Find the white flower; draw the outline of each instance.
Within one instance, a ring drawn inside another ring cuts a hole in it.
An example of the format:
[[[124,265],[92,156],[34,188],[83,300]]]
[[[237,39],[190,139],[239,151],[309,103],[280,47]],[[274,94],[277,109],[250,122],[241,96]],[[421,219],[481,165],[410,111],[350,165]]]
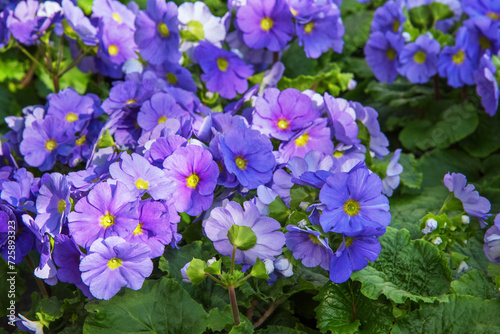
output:
[[[470,224],[470,217],[466,215],[462,215],[461,220],[464,225],[466,225]]]
[[[442,243],[442,239],[439,237],[436,238],[431,242],[436,245],[440,245]]]
[[[438,224],[436,220],[431,218],[426,221],[426,227],[421,231],[425,234],[427,234],[431,232],[437,228]]]
[[[460,273],[460,272],[468,270],[469,267],[468,266],[465,261],[461,261],[457,270],[458,273]]]

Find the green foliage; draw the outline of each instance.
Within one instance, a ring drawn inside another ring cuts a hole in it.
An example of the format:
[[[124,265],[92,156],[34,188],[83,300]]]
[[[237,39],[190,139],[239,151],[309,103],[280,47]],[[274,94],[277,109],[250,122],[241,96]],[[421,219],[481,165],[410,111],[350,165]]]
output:
[[[359,283],[349,281],[342,284],[336,284],[331,282],[325,285],[314,299],[321,303],[315,310],[319,329],[324,333],[328,332],[335,333],[352,333],[358,330],[362,330],[368,333],[386,333],[390,332],[394,319],[392,313],[390,304],[379,300],[372,300],[364,296],[361,292]]]
[[[450,291],[451,272],[447,265],[447,259],[435,245],[423,240],[411,240],[408,231],[404,229],[398,230],[388,227],[386,234],[379,238],[382,247],[382,251],[377,260],[361,271],[353,273],[352,279],[362,282],[361,292],[367,297],[376,300],[381,294],[396,303],[405,303],[408,299],[412,301],[430,303],[437,301],[445,301],[449,298],[445,295]]]
[[[500,147],[500,113],[498,113],[493,117],[490,116],[483,112],[481,112],[479,116],[479,123],[476,131],[465,139],[460,142],[460,146],[470,155],[477,158],[484,158],[497,151]]]
[[[269,279],[269,277],[266,271],[266,269],[264,264],[258,257],[257,260],[253,267],[250,273],[251,276],[257,278],[265,279]]]
[[[408,334],[425,333],[496,333],[500,332],[500,317],[498,317],[498,311],[500,308],[500,300],[482,300],[478,298],[470,296],[455,296],[451,295],[449,302],[436,304],[424,304],[417,310],[411,313],[407,316],[397,321],[396,325],[391,333],[397,334],[402,333]]]
[[[405,187],[413,190],[420,189],[423,179],[423,175],[418,169],[418,162],[413,154],[408,154],[402,153],[399,162],[403,167],[403,171],[400,175],[400,180],[401,184]]]
[[[145,281],[143,286],[138,292],[129,289],[123,290],[109,301],[101,301],[87,304],[86,308],[89,313],[83,328],[84,333],[93,334],[104,333],[108,334],[115,333],[133,333],[148,332],[182,334],[200,333],[204,332],[208,315],[201,305],[192,300],[188,293],[174,280],[167,278],[163,278],[157,281],[151,280]]]
[[[452,290],[455,294],[462,295],[468,295],[484,299],[489,299],[500,298],[500,295],[494,284],[491,281],[486,275],[477,270],[472,270],[451,283]]]

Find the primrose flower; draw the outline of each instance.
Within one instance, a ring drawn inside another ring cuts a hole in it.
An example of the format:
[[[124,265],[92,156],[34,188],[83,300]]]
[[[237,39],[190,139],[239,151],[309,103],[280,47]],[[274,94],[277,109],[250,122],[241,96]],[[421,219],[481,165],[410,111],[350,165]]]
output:
[[[193,79],[191,72],[184,67],[176,63],[171,63],[166,61],[159,65],[149,65],[147,69],[155,73],[158,78],[163,78],[168,84],[188,91],[195,92],[197,91],[197,87]]]
[[[474,85],[473,75],[474,67],[473,62],[470,57],[467,50],[471,47],[469,40],[469,35],[470,35],[465,27],[461,27],[457,33],[455,46],[451,47],[445,46],[439,56],[438,68],[440,77],[446,77],[449,85],[455,88],[461,87],[465,85]]]
[[[97,36],[98,30],[91,22],[89,18],[85,16],[81,8],[79,7],[70,0],[61,0],[62,8],[64,12],[64,18],[65,18],[69,28],[81,38],[82,42],[86,45],[92,46],[97,45],[99,40]],[[66,35],[72,35],[70,33]]]
[[[321,189],[319,196],[320,201],[326,206],[320,218],[320,223],[324,231],[331,231],[337,233],[341,233],[347,236],[356,236],[361,234],[365,234],[369,231],[376,231],[384,228],[389,225],[391,217],[389,210],[389,202],[386,196],[382,195],[383,185],[381,180],[375,173],[371,173],[365,166],[360,168],[355,168],[347,173],[335,173],[326,179],[326,183]]]
[[[101,41],[97,55],[115,65],[121,65],[129,59],[133,59],[138,58],[136,51],[137,51],[137,47],[133,40],[134,31],[125,24],[121,24],[112,20],[105,25],[101,25],[100,33]]]
[[[34,181],[34,177],[32,173],[23,168],[21,168],[15,172],[13,176],[14,181],[6,181],[2,183],[2,188],[0,192],[0,198],[17,210],[25,210],[33,212],[36,212],[35,205],[35,199],[31,191],[31,188]]]
[[[407,77],[410,82],[415,83],[425,83],[438,72],[438,55],[441,48],[439,42],[426,34],[425,34],[418,37],[415,42],[409,43],[405,45],[400,54],[399,57],[400,66],[397,68],[400,74]]]
[[[105,25],[105,29],[111,29],[111,26],[108,27],[107,24],[109,21],[113,21],[119,24],[123,24],[127,25],[130,29],[135,30],[135,26],[134,23],[135,19],[135,15],[127,6],[120,2],[115,0],[94,0],[92,6],[92,17],[96,17],[100,18],[104,21]]]
[[[177,119],[182,124],[190,120],[190,115],[185,111],[181,107],[176,101],[172,95],[164,92],[157,92],[148,100],[144,102],[137,116],[137,123],[144,131],[151,131],[158,125],[164,123],[169,119]]]
[[[147,10],[138,12],[135,22],[136,29],[134,37],[142,57],[149,62],[153,64],[160,64],[165,61],[176,62],[181,58],[181,54],[179,50],[179,35],[177,14],[178,13],[176,4],[172,1],[166,2],[163,0],[151,0],[147,2]]]
[[[400,0],[392,1],[393,0],[385,2],[385,4],[375,10],[374,17],[371,26],[371,31],[380,31],[383,33],[389,31],[395,34],[399,34],[403,28],[403,23],[405,22],[406,18],[403,12],[404,3]]]
[[[166,158],[163,164],[165,175],[172,180],[175,187],[172,191],[175,196],[173,197],[175,209],[179,212],[185,212],[190,215],[196,216],[209,208],[213,200],[213,193],[216,186],[219,173],[218,165],[213,161],[212,154],[207,150],[195,145],[189,145],[186,147],[180,147],[172,154]]]
[[[293,88],[286,89],[280,92],[277,88],[268,88],[262,97],[257,97],[255,104],[255,109],[252,121],[252,126],[264,134],[274,138],[287,141],[295,134],[300,131],[320,116],[318,111],[312,108],[311,100],[308,96]]]
[[[500,263],[500,213],[495,218],[493,226],[486,231],[484,238],[484,244],[483,249],[486,256],[489,260],[495,263]]]
[[[48,233],[55,235],[60,233],[64,222],[71,208],[71,204],[69,200],[70,190],[66,176],[59,173],[51,173],[49,178],[40,188],[36,201],[37,215],[35,219],[35,223],[40,229],[41,233]]]
[[[239,7],[236,14],[236,23],[238,28],[242,31],[245,44],[251,48],[260,49],[265,47],[271,51],[277,52],[283,50],[287,44],[292,38],[294,31],[294,25],[292,21],[292,15],[285,0],[247,0],[246,5]]]
[[[0,203],[0,252],[5,261],[12,260],[12,255],[14,255],[13,263],[17,264],[23,261],[24,257],[33,249],[35,242],[35,236],[31,231],[24,223],[22,219],[23,212],[19,211],[13,210],[11,206]],[[12,228],[8,221],[14,221],[14,226],[16,246],[12,254],[12,246],[10,250],[8,246],[9,235],[11,235],[8,230],[12,231]]]
[[[476,90],[477,94],[481,97],[481,103],[487,114],[493,117],[496,113],[498,108],[500,92],[495,76],[496,68],[492,62],[490,56],[489,51],[482,56],[480,60],[479,67],[474,73],[474,81],[476,85]]]
[[[282,253],[282,248],[285,244],[285,237],[283,233],[278,231],[281,226],[277,221],[271,218],[261,216],[257,207],[253,202],[249,201],[243,203],[243,208],[239,203],[231,201],[222,207],[217,207],[212,210],[208,219],[204,221],[204,231],[208,238],[213,241],[215,249],[222,255],[232,256],[235,244],[237,248],[235,254],[235,263],[251,265],[255,264],[257,258],[263,259],[273,259]],[[239,242],[243,236],[245,241],[244,246],[239,246]]]
[[[296,259],[301,259],[304,266],[311,267],[321,266],[324,270],[329,270],[333,253],[328,244],[328,240],[326,238],[322,237],[320,232],[311,229],[307,227],[303,229],[293,225],[287,225],[288,232],[285,234],[286,240],[286,245]]]
[[[357,137],[359,130],[356,121],[356,113],[347,100],[340,98],[335,98],[325,92],[324,96],[324,100],[329,120],[329,124],[331,124],[333,138],[346,145],[358,144],[360,141]]]
[[[203,71],[201,78],[206,84],[208,89],[213,92],[217,92],[223,97],[229,99],[236,97],[236,93],[242,94],[247,90],[248,86],[247,78],[253,74],[253,67],[247,64],[234,53],[217,47],[209,43],[202,41],[196,48],[194,52],[194,58],[200,65]]]
[[[444,184],[453,195],[462,202],[464,210],[468,215],[476,217],[483,228],[486,224],[485,220],[492,214],[488,214],[491,208],[490,202],[484,197],[480,196],[478,192],[475,189],[474,185],[470,184],[466,185],[467,181],[466,176],[460,173],[449,173],[444,176]]]
[[[377,80],[391,84],[396,78],[398,74],[398,56],[403,48],[404,46],[404,40],[401,35],[393,33],[389,31],[384,32],[376,31],[371,33],[368,41],[364,48],[364,53],[366,57],[366,62],[371,68]]]
[[[266,183],[271,180],[276,161],[273,152],[273,147],[269,138],[259,132],[259,131],[241,127],[237,125],[231,128],[227,133],[220,136],[220,140],[219,147],[223,157],[224,166],[228,172],[236,176],[241,185],[249,189],[254,189],[261,185]]]
[[[400,180],[400,175],[403,171],[403,166],[398,162],[400,158],[402,150],[400,149],[396,149],[393,155],[390,159],[386,169],[385,177],[382,178],[383,184],[383,193],[389,197],[391,197],[395,189],[399,186]]]
[[[75,206],[75,210],[68,215],[68,225],[70,234],[74,239],[77,244],[85,248],[89,248],[95,240],[103,237],[105,238],[116,235],[126,237],[136,228],[138,216],[136,197],[131,194],[123,183],[117,181],[116,185],[111,185],[105,182],[101,182],[92,189],[87,196],[79,200]]]
[[[82,279],[85,284],[88,285],[93,296],[99,299],[103,299],[108,300],[116,294],[122,287],[126,287],[136,290],[141,288],[146,277],[152,274],[153,264],[148,255],[150,250],[147,245],[140,243],[128,243],[122,238],[114,236],[104,239],[100,238],[93,242],[87,255],[82,259],[79,267],[82,273]]]

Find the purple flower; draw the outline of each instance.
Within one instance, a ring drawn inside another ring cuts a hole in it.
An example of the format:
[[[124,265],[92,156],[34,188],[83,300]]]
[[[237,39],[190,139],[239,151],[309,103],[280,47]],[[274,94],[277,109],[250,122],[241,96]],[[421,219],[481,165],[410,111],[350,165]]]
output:
[[[132,195],[136,197],[140,197],[147,193],[156,200],[163,199],[167,199],[171,194],[170,183],[165,176],[165,174],[160,168],[153,166],[143,157],[133,152],[131,156],[127,152],[123,152],[120,157],[121,160],[112,164],[109,168],[110,173],[112,178],[124,184]]]
[[[85,45],[93,46],[98,44],[98,39],[97,35],[98,31],[96,27],[92,24],[88,17],[86,17],[81,9],[70,0],[62,0],[61,4],[63,9],[65,18],[69,28],[73,30],[82,40]]]
[[[386,169],[386,176],[382,179],[383,183],[383,192],[386,196],[391,197],[395,189],[399,186],[400,180],[400,175],[403,171],[403,166],[400,164],[398,162],[400,158],[402,150],[400,149],[396,149],[393,155],[390,159]]]
[[[331,49],[338,53],[342,52],[344,41],[343,43],[342,37],[345,31],[340,15],[340,11],[336,5],[332,3],[329,8],[324,12],[319,13],[313,17],[307,22],[301,23],[297,21],[296,29],[300,47],[303,45],[307,57],[312,58],[319,58],[321,54]]]
[[[262,97],[258,97],[255,103],[255,109],[252,121],[252,126],[264,134],[278,139],[287,141],[295,134],[303,129],[313,121],[320,116],[318,111],[313,109],[311,103],[311,99],[306,95],[293,88],[286,89],[281,92],[275,88],[268,88]]]
[[[65,120],[74,132],[81,131],[84,126],[91,118],[99,116],[99,110],[97,106],[100,104],[100,100],[95,94],[90,94],[83,96],[79,95],[71,86],[56,93],[49,94],[47,97],[48,103],[47,115],[55,117],[62,120]]]
[[[66,176],[59,173],[52,173],[49,178],[40,188],[36,202],[37,214],[35,221],[41,232],[42,233],[47,233],[54,235],[61,233],[62,226],[71,208],[71,204],[69,200],[70,190]]]
[[[7,19],[10,12],[10,11],[7,10],[3,10],[0,14],[0,49],[7,45],[10,40],[10,32],[7,26]]]
[[[278,163],[287,163],[291,157],[299,157],[304,158],[309,151],[318,151],[328,155],[333,154],[333,144],[331,138],[331,130],[326,126],[327,122],[325,118],[318,118],[309,126],[291,138],[289,142],[280,144]]]
[[[165,175],[173,181],[175,187],[171,192],[176,195],[173,198],[175,207],[178,212],[185,212],[190,215],[196,216],[209,208],[213,200],[213,193],[216,186],[219,170],[216,163],[213,160],[211,153],[199,146],[193,145],[189,145],[186,147],[179,147],[173,154],[166,158],[163,164],[165,170]]]
[[[378,121],[378,114],[376,110],[370,107],[364,107],[359,102],[350,102],[351,107],[355,110],[356,114],[356,119],[360,121],[367,129],[370,135],[370,142],[369,147],[371,152],[372,151],[378,159],[382,159],[385,156],[389,154],[388,145],[389,147],[389,142],[387,138],[384,133],[380,129],[380,125]]]
[[[92,189],[88,195],[77,202],[75,206],[75,211],[71,212],[68,217],[68,225],[70,234],[78,245],[87,248],[98,238],[105,238],[116,235],[123,237],[128,236],[136,228],[138,219],[137,202],[136,197],[129,192],[125,185],[118,181],[116,185],[111,185],[105,182],[101,182]]]
[[[171,135],[164,138],[159,138],[153,141],[145,153],[144,156],[153,166],[162,167],[164,160],[174,152],[178,148],[182,146],[186,146],[187,140],[181,136],[175,135]]]
[[[478,16],[490,19],[494,21],[500,21],[500,3],[495,0],[463,0],[462,3],[462,7],[467,14],[471,17],[474,17]]]
[[[144,131],[151,131],[158,125],[165,122],[170,119],[177,119],[181,124],[190,123],[191,118],[189,114],[181,108],[179,104],[177,104],[173,96],[163,92],[156,92],[149,100],[145,101],[137,115],[137,123]]]
[[[376,236],[362,236],[352,237],[344,236],[343,242],[333,256],[330,265],[330,280],[335,283],[343,283],[349,279],[353,271],[358,271],[364,268],[368,265],[368,261],[375,261],[378,257],[381,251],[381,246]]]
[[[140,202],[139,209],[139,223],[129,237],[125,238],[127,242],[136,243],[145,243],[150,249],[149,257],[154,258],[160,256],[164,253],[165,246],[176,241],[174,235],[177,231],[177,227],[176,223],[179,221],[179,217],[172,207],[169,208],[166,204],[148,199]]]
[[[481,103],[486,112],[491,116],[494,116],[496,113],[498,108],[500,92],[495,76],[496,68],[492,62],[489,53],[489,51],[482,56],[480,60],[479,67],[474,73],[474,79],[476,86],[476,90],[477,94],[481,97]]]
[[[51,23],[51,19],[46,17],[37,16],[37,12],[39,9],[39,2],[34,0],[28,0],[24,1],[20,1],[16,6],[14,10],[10,12],[10,14],[7,19],[7,26],[10,32],[13,34],[14,38],[22,44],[29,45],[33,45],[40,35],[42,35]]]
[[[240,204],[236,202],[229,202],[223,207],[219,207],[215,208],[211,211],[210,216],[204,223],[204,231],[208,238],[213,241],[215,249],[222,255],[231,256],[233,252],[233,246],[228,238],[228,232],[233,225],[237,225],[242,227],[246,227],[245,232],[249,234],[252,233],[256,236],[256,242],[254,246],[246,250],[237,249],[235,255],[235,262],[250,265],[255,264],[257,258],[263,259],[272,259],[282,253],[282,248],[285,243],[285,237],[283,233],[278,231],[281,226],[277,221],[271,218],[261,216],[257,206],[250,201],[243,203],[244,211]]]
[[[93,242],[87,255],[81,260],[80,267],[83,282],[88,285],[93,296],[99,299],[109,299],[115,295],[122,287],[128,287],[134,290],[140,289],[144,281],[152,272],[153,268],[153,264],[149,257],[149,247],[141,243],[129,243],[117,236],[113,236],[105,239],[100,238]]]
[[[326,13],[331,7],[332,3],[338,5],[339,5],[339,1],[325,0],[286,0],[289,6],[290,10],[296,21],[302,23],[306,23],[310,21],[312,17],[321,15],[321,13]]]
[[[415,42],[409,43],[405,45],[399,56],[399,60],[400,66],[397,68],[400,74],[407,77],[410,82],[415,83],[425,83],[433,76],[437,73],[438,69],[437,67],[438,63],[438,54],[440,51],[440,43],[426,34],[425,34],[418,37]]]
[[[440,76],[448,79],[447,81],[449,85],[455,88],[461,87],[465,85],[470,85],[474,84],[473,75],[474,68],[473,61],[468,54],[467,50],[471,48],[471,44],[468,39],[470,35],[465,27],[461,27],[457,33],[455,46],[451,47],[445,46],[439,56],[438,68]]]
[[[37,167],[42,171],[50,170],[54,165],[58,154],[64,156],[69,154],[72,148],[68,143],[69,138],[66,132],[68,129],[68,124],[64,121],[54,116],[48,116],[44,119],[35,120],[31,125],[26,127],[23,132],[23,139],[20,145],[20,151],[24,156],[26,163],[33,167]]]
[[[403,12],[404,2],[400,0],[395,1],[388,1],[382,6],[376,9],[373,20],[371,26],[371,32],[379,31],[383,33],[389,31],[395,34],[400,34],[403,28],[403,23],[407,20]]]
[[[325,93],[324,98],[326,108],[329,120],[329,124],[331,124],[332,132],[332,138],[334,138],[338,141],[348,146],[359,143],[360,141],[357,137],[359,131],[356,122],[356,114],[354,110],[345,99],[333,97],[327,93]]]
[[[483,228],[486,224],[485,220],[492,214],[488,214],[491,208],[490,202],[484,197],[480,196],[478,192],[475,190],[475,186],[471,184],[466,185],[467,181],[466,176],[460,173],[449,173],[444,176],[444,184],[453,195],[462,202],[464,211],[469,215],[477,218]]]
[[[134,24],[135,18],[135,14],[125,5],[115,0],[94,0],[92,7],[93,17],[101,18],[105,23],[106,29],[111,29],[107,25],[108,21],[113,21],[119,24],[126,24],[130,29],[135,30],[135,26]]]
[[[181,88],[188,91],[195,92],[197,91],[197,87],[193,79],[191,72],[182,66],[177,63],[173,63],[166,61],[159,65],[149,65],[147,69],[155,73],[156,76],[165,80],[170,85]],[[196,3],[204,4],[200,2]]]
[[[251,65],[248,65],[234,53],[217,47],[209,43],[202,41],[196,48],[194,52],[194,58],[200,65],[203,71],[201,78],[206,84],[208,89],[213,92],[217,92],[223,97],[229,99],[236,97],[236,93],[242,94],[247,90],[248,86],[247,78],[253,74],[253,69]]]
[[[179,34],[177,14],[177,7],[173,1],[167,2],[160,0],[152,0],[147,2],[147,10],[138,12],[135,22],[136,29],[135,34],[135,41],[143,58],[153,64],[160,64],[166,61],[174,63],[178,61],[181,57],[179,49]]]
[[[219,148],[222,154],[225,168],[230,173],[236,176],[241,185],[249,189],[255,189],[260,185],[268,182],[271,180],[276,161],[273,152],[273,147],[271,141],[257,130],[253,130],[235,125],[227,133],[220,136]]]
[[[355,236],[382,229],[389,225],[391,218],[389,211],[389,203],[388,198],[381,194],[383,187],[382,181],[375,173],[371,173],[365,166],[361,168],[355,168],[347,173],[335,173],[331,176],[327,178],[326,183],[320,191],[319,198],[322,204],[326,205],[320,218],[320,223],[324,231],[330,231],[344,234],[348,236]]]
[[[378,81],[391,83],[396,79],[398,72],[397,70],[398,66],[398,55],[404,47],[404,41],[401,35],[387,31],[384,33],[380,31],[376,31],[370,34],[370,38],[364,48],[364,53],[366,57],[366,62],[371,68]]]
[[[138,57],[136,52],[138,47],[133,42],[133,35],[134,31],[125,24],[121,24],[112,20],[103,25],[101,23],[100,36],[101,42],[98,51],[98,56],[116,65],[121,65],[129,59],[134,59]]]
[[[22,262],[25,256],[34,248],[35,236],[31,231],[24,223],[21,217],[22,216],[22,212],[14,210],[11,206],[0,203],[0,251],[5,261],[9,261],[9,260],[15,264]],[[15,245],[9,243],[9,240],[15,240]]]
[[[34,177],[32,173],[23,168],[18,169],[13,176],[14,181],[7,181],[2,183],[2,187],[0,197],[2,199],[16,209],[21,211],[25,210],[33,212],[36,212],[35,205],[34,201],[35,199],[31,191],[31,188],[34,181]]]
[[[463,23],[470,35],[470,42],[466,51],[476,62],[481,54],[489,50],[493,54],[497,54],[500,49],[500,40],[498,32],[500,22],[498,21],[488,20],[483,17],[475,17],[467,20]]]
[[[243,41],[251,48],[260,49],[265,47],[271,51],[281,51],[292,38],[294,31],[294,26],[292,20],[292,16],[287,4],[284,0],[247,0],[246,5],[239,7],[236,14],[236,23],[238,27],[243,33]]]
[[[492,262],[500,264],[500,213],[495,218],[493,226],[486,231],[484,238],[484,244],[483,249],[486,256]]]
[[[293,225],[288,225],[287,228],[289,232],[285,234],[286,240],[286,245],[296,259],[302,259],[302,264],[307,267],[315,267],[319,265],[325,270],[329,270],[333,254],[333,252],[329,246],[326,238],[322,237],[320,232],[311,229],[307,227],[305,230]]]

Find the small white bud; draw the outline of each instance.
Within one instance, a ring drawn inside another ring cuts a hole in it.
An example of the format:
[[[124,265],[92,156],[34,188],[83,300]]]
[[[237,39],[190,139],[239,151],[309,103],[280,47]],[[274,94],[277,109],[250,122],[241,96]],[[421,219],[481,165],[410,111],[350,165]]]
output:
[[[350,79],[348,83],[348,85],[347,89],[349,90],[353,90],[355,89],[357,85],[357,81],[353,79]]]
[[[426,221],[426,225],[424,229],[421,231],[425,234],[427,234],[431,232],[437,228],[438,224],[436,220],[432,218],[431,218]]]
[[[297,223],[297,225],[299,228],[303,228],[307,226],[307,221],[304,219],[303,219]]]
[[[273,272],[275,268],[272,260],[268,259],[265,259],[263,262],[265,266],[266,270],[266,272],[268,275],[272,273]]]
[[[411,36],[408,32],[404,32],[403,31],[402,36],[405,42],[409,42],[411,40]]]
[[[469,267],[468,266],[465,261],[461,261],[457,270],[458,273],[460,273],[460,272],[468,270]]]
[[[466,225],[470,224],[470,217],[466,215],[462,215],[461,220],[464,225]]]
[[[274,266],[276,269],[277,270],[282,271],[286,270],[291,266],[290,262],[287,258],[283,256],[279,256],[274,262]]]
[[[293,275],[293,268],[294,267],[290,266],[284,271],[280,271],[281,274],[285,277],[289,277]]]
[[[440,245],[442,243],[442,239],[439,237],[436,238],[431,242],[436,245]]]
[[[207,266],[210,266],[218,260],[214,257],[210,259],[207,261]]]

